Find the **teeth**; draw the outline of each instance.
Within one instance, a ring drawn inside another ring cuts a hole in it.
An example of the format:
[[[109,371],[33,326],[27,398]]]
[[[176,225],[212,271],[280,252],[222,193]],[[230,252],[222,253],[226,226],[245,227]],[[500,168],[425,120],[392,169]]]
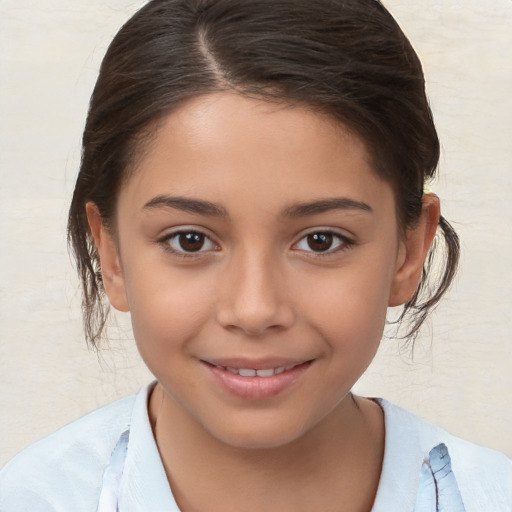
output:
[[[244,368],[240,369],[232,367],[225,367],[218,365],[214,365],[220,369],[226,371],[232,374],[239,375],[243,377],[253,377],[257,376],[262,377],[270,377],[274,375],[278,375],[283,373],[293,368],[298,365],[291,365],[286,367],[282,367],[265,369],[256,369]]]
[[[239,375],[245,377],[253,377],[257,375],[257,371],[253,369],[239,369]]]
[[[275,371],[274,369],[265,369],[263,370],[257,370],[256,373],[258,376],[263,377],[268,377],[274,375]]]
[[[295,365],[290,365],[292,366],[266,369],[239,369],[231,367],[218,367],[233,374],[239,375],[243,377],[253,377],[257,376],[262,377],[268,377],[281,374],[295,367]]]

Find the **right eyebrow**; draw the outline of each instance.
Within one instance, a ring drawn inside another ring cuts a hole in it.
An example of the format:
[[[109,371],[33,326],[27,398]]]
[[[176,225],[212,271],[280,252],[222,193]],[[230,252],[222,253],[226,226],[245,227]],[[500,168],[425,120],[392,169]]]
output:
[[[153,198],[144,205],[142,209],[170,208],[202,215],[224,217],[228,217],[227,211],[221,206],[211,202],[192,198],[177,196],[158,195]]]
[[[334,197],[330,198],[320,199],[315,201],[295,204],[291,205],[284,209],[283,216],[288,217],[302,217],[320,214],[334,210],[352,210],[371,213],[374,212],[370,205],[364,202],[344,197]]]

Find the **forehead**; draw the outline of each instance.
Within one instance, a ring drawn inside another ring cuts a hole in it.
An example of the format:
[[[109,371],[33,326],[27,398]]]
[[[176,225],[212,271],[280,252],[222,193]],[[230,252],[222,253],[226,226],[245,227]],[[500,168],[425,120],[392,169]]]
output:
[[[363,142],[343,125],[330,117],[302,106],[272,103],[231,93],[217,93],[192,99],[169,115],[160,123],[134,172],[121,192],[125,203],[140,204],[159,194],[186,195],[235,204],[236,200],[242,205],[259,200],[259,205],[282,207],[283,203],[311,200],[314,196],[325,197],[331,195],[362,196],[370,199],[388,186],[375,173],[370,163],[370,158]]]

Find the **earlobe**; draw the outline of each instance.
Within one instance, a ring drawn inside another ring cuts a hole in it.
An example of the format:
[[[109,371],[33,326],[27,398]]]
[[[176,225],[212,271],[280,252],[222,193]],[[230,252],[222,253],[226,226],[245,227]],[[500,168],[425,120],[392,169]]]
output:
[[[126,312],[129,311],[129,307],[126,295],[126,291],[124,277],[120,260],[118,248],[110,232],[105,226],[103,222],[97,205],[89,201],[86,205],[86,212],[90,229],[100,260],[103,286],[106,294],[112,306],[117,310]]]
[[[388,304],[390,307],[402,305],[408,301],[414,294],[418,286],[421,276],[424,262],[435,235],[439,221],[440,213],[440,206],[439,199],[435,194],[430,193],[423,195],[423,203],[421,216],[417,224],[413,227],[408,229],[406,235],[406,239],[402,242],[397,259],[397,267],[392,284]]]

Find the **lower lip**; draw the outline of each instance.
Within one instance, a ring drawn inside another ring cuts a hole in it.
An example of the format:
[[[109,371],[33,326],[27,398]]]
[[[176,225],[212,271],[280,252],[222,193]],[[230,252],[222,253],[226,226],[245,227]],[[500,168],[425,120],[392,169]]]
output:
[[[298,365],[280,374],[267,377],[243,377],[239,375],[231,373],[221,368],[206,363],[202,363],[210,372],[218,383],[225,389],[231,393],[241,398],[248,400],[264,400],[276,396],[290,387],[300,379],[311,365],[312,361]]]

